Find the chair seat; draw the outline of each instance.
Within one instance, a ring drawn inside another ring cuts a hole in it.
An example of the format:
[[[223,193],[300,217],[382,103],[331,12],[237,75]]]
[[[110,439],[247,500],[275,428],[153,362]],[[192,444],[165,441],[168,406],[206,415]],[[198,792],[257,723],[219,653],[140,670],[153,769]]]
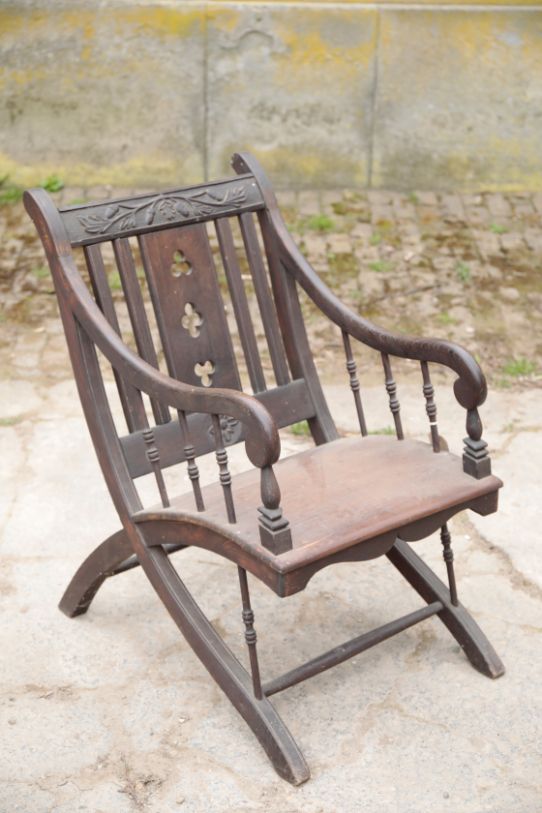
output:
[[[232,477],[232,486],[237,520],[236,524],[228,524],[221,485],[213,484],[202,489],[206,511],[196,512],[192,492],[174,499],[170,508],[156,508],[141,512],[134,518],[139,522],[161,519],[173,520],[190,526],[201,525],[236,543],[242,551],[278,573],[285,574],[392,532],[397,535],[421,520],[454,508],[471,507],[483,514],[496,510],[496,500],[489,502],[483,499],[496,493],[503,483],[492,475],[478,480],[463,472],[461,459],[447,452],[435,453],[428,444],[411,440],[398,441],[388,437],[371,436],[336,440],[283,459],[274,468],[281,490],[281,505],[292,530],[293,548],[279,555],[270,553],[260,543],[257,508],[261,503],[259,470],[253,469]],[[229,549],[228,556],[236,560],[235,551]]]

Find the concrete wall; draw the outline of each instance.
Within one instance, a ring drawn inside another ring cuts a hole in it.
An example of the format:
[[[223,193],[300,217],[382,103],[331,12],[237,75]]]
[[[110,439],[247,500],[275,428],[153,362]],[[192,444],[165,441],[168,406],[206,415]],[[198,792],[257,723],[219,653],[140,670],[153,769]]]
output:
[[[19,2],[0,5],[0,172],[23,184],[35,183],[54,171],[72,184],[148,185],[198,180],[226,172],[231,151],[246,147],[257,153],[276,182],[284,186],[370,186],[378,188],[542,189],[542,6],[533,0],[517,4],[501,0],[475,5],[389,2],[377,5],[360,2],[219,2],[129,0],[105,3],[94,0]]]

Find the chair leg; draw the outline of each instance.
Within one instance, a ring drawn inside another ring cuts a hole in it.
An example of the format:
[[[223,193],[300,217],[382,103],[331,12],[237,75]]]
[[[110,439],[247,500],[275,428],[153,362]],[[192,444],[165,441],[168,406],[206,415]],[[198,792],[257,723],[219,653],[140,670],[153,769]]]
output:
[[[450,594],[451,604],[456,607],[459,605],[454,567],[454,556],[451,544],[451,536],[446,522],[441,529],[440,536],[443,549],[443,557],[446,565]]]
[[[437,600],[442,602],[443,608],[438,615],[465,652],[472,665],[483,674],[492,678],[496,678],[504,674],[504,665],[488,640],[466,609],[461,605],[454,606],[448,588],[410,547],[405,541],[398,538],[394,545],[386,555],[416,591],[429,603]]]
[[[254,627],[254,614],[250,602],[250,595],[248,585],[247,572],[242,568],[238,566],[238,571],[243,610],[242,611],[242,617],[245,627],[245,639],[249,653],[253,687],[254,694],[257,699],[261,699],[263,695],[260,674],[257,652],[257,636]]]
[[[121,529],[107,539],[92,552],[84,561],[78,569],[69,584],[59,604],[59,609],[69,617],[74,617],[86,612],[98,590],[106,579],[127,559],[133,554],[133,549],[125,530]]]
[[[300,785],[311,776],[301,751],[271,703],[264,695],[260,698],[255,697],[251,675],[247,672],[222,640],[194,600],[170,561],[167,552],[160,547],[146,547],[140,536],[140,530],[136,529],[137,540],[134,544],[140,562],[158,595],[192,649],[255,734],[279,775],[294,785]]]

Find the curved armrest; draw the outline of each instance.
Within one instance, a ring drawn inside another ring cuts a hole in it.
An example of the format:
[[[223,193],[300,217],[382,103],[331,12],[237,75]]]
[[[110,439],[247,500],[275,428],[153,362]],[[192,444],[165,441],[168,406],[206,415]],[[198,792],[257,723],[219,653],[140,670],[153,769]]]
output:
[[[399,357],[442,364],[454,370],[459,377],[454,384],[454,393],[459,403],[467,410],[475,409],[484,402],[487,394],[486,380],[479,365],[468,351],[458,344],[433,338],[420,338],[392,333],[376,325],[352,311],[332,292],[316,273],[298,249],[283,223],[279,225],[274,217],[273,222],[276,232],[279,255],[284,266],[293,276],[324,314],[344,331],[359,341],[380,352]]]
[[[342,303],[316,273],[295,244],[282,218],[271,186],[259,164],[251,155],[241,153],[233,156],[232,164],[237,172],[251,172],[257,180],[266,204],[265,216],[274,235],[276,248],[281,262],[325,315],[345,332],[361,342],[380,352],[400,357],[443,364],[456,372],[459,377],[454,384],[454,393],[459,403],[467,410],[475,409],[484,402],[487,394],[486,380],[479,366],[470,353],[459,345],[444,340],[419,338],[395,334],[381,328],[355,313]]]
[[[71,308],[81,325],[121,377],[137,389],[173,408],[184,411],[229,416],[240,421],[246,428],[246,449],[248,457],[254,465],[260,468],[272,465],[280,457],[280,440],[276,424],[266,407],[254,397],[239,391],[225,388],[205,389],[183,383],[166,375],[149,364],[129,348],[112,328],[90,295],[84,283],[72,263],[68,263],[62,258],[63,275],[72,291]]]

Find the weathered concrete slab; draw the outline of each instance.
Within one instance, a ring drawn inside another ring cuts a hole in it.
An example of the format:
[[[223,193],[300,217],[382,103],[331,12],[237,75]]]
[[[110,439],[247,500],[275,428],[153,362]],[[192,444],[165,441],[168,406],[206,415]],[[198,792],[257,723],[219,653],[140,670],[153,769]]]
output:
[[[305,751],[314,778],[297,790],[279,781],[248,730],[216,689],[165,613],[141,571],[132,571],[104,585],[87,616],[68,621],[55,607],[63,588],[84,555],[117,525],[94,459],[71,382],[43,383],[18,390],[20,422],[0,428],[2,448],[14,465],[2,474],[12,486],[2,540],[1,711],[3,731],[0,766],[0,810],[115,813],[172,811],[338,813],[395,811],[399,813],[539,813],[539,772],[542,591],[532,583],[540,574],[537,534],[522,498],[524,486],[535,487],[529,465],[515,466],[515,455],[539,457],[540,430],[531,431],[540,411],[540,393],[528,392],[519,400],[508,393],[494,395],[486,416],[491,444],[499,450],[494,468],[506,480],[501,519],[513,518],[517,534],[531,558],[512,562],[488,518],[480,519],[481,537],[470,517],[452,523],[460,593],[509,667],[506,677],[493,682],[475,672],[436,618],[277,698],[277,706]],[[361,565],[341,565],[317,575],[304,593],[282,602],[252,579],[263,674],[273,675],[330,646],[360,632],[419,606],[419,600],[383,560]],[[196,549],[177,555],[179,570],[233,650],[245,659],[234,566]],[[399,390],[407,427],[414,436],[425,437],[426,423],[419,387],[409,382]],[[463,432],[444,380],[438,388],[440,428],[456,448]],[[326,387],[336,419],[344,431],[356,431],[348,387]],[[389,422],[384,389],[370,386],[363,392],[373,431],[385,428]],[[442,574],[443,566],[437,537],[416,545],[426,560]],[[302,448],[308,441],[286,435],[286,453]],[[518,437],[510,444],[507,429],[514,406]],[[231,454],[233,471],[247,465],[240,449]],[[514,448],[525,440],[530,448]]]
[[[200,180],[203,174],[204,86],[204,19],[201,7],[184,4],[169,7],[158,4],[97,3],[90,1],[77,3],[3,3],[0,12],[0,92],[0,171],[25,184],[35,184],[52,173],[81,185],[130,182],[136,184],[173,184],[173,179]]]
[[[374,151],[372,184],[376,187],[427,188],[536,188],[542,186],[542,169],[535,155],[540,155],[542,140],[539,124],[542,106],[538,77],[542,77],[542,11],[513,9],[441,10],[437,9],[407,13],[403,10],[382,10],[380,16],[378,84],[375,106]]]
[[[368,183],[368,155],[372,126],[372,98],[376,60],[377,12],[373,9],[320,7],[224,6],[211,7],[208,24],[208,106],[209,176],[219,176],[228,170],[230,156],[238,148],[254,150],[281,187],[352,184],[364,186]]]
[[[390,0],[376,5],[368,2],[287,2],[136,0],[118,0],[105,4],[96,0],[11,0],[0,7],[0,173],[23,185],[34,185],[54,172],[71,185],[109,184],[151,186],[193,181],[223,173],[232,151],[246,146],[257,152],[277,181],[288,187],[342,185],[402,189],[541,189],[540,150],[542,15],[538,0],[434,3]]]

